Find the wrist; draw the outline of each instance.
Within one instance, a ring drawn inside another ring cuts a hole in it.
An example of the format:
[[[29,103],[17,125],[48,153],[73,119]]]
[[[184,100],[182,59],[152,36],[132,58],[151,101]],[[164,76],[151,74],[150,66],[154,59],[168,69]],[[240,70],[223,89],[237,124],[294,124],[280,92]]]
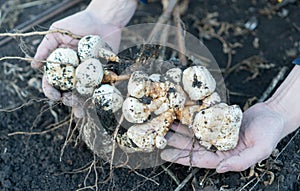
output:
[[[284,137],[298,128],[300,124],[300,103],[297,99],[298,95],[300,91],[300,66],[295,66],[283,83],[280,86],[277,90],[272,97],[265,102],[269,107],[271,110],[277,113],[283,118],[285,122],[282,138]]]
[[[294,120],[289,118],[289,113],[284,106],[281,105],[281,102],[277,101],[279,100],[275,98],[277,97],[272,97],[266,101],[265,102],[266,105],[270,111],[268,112],[271,112],[277,115],[277,118],[280,118],[283,122],[283,126],[280,127],[282,128],[281,131],[282,131],[280,139],[284,138],[284,137],[290,133],[290,130],[288,129],[292,129],[292,125],[293,127],[295,122],[293,122]]]
[[[137,0],[108,0],[110,1],[102,0],[92,0],[91,2],[86,9],[87,12],[95,19],[99,22],[103,24],[112,25],[116,26],[120,28],[124,27],[129,21],[133,15],[135,11],[137,4]]]

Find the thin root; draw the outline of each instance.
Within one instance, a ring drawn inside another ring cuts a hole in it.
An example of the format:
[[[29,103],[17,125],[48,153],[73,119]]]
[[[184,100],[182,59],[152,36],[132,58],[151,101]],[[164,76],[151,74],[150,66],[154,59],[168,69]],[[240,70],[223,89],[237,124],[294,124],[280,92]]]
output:
[[[5,36],[12,37],[25,37],[39,35],[45,35],[53,33],[60,33],[64,35],[67,35],[75,39],[79,39],[83,37],[79,35],[74,34],[69,31],[60,29],[54,29],[56,30],[41,31],[37,31],[25,33],[0,33],[0,37],[7,37]]]

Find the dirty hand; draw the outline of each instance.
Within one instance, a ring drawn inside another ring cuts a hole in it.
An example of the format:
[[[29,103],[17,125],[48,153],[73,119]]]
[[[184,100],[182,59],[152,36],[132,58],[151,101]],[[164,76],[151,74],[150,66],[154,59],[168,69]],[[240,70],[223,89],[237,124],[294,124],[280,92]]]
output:
[[[220,162],[220,163],[217,167],[217,172],[221,173],[229,171],[242,171],[248,168],[256,163],[261,161],[269,157],[272,152],[276,147],[279,141],[283,138],[283,134],[284,128],[286,121],[282,115],[271,108],[265,103],[258,103],[245,111],[240,132],[239,142],[236,148],[230,151],[224,152],[221,154],[226,158]]]
[[[268,157],[282,137],[284,122],[283,118],[277,113],[273,111],[263,102],[252,107],[244,113],[238,144],[235,149],[223,152],[221,151],[211,152],[202,147],[197,143],[194,144],[193,152],[190,152],[192,143],[191,137],[176,133],[169,137],[169,145],[174,147],[177,149],[170,149],[163,151],[161,157],[165,160],[174,162],[185,165],[190,165],[190,161],[193,167],[194,166],[201,168],[216,168],[217,172],[221,173],[229,171],[241,171],[246,169],[256,163]]]
[[[125,1],[114,0],[107,2],[99,0],[93,0],[87,8],[83,11],[65,18],[56,22],[51,25],[50,30],[60,29],[62,30],[66,30],[74,34],[82,36],[92,34],[101,36],[112,48],[116,52],[118,51],[118,47],[120,42],[121,34],[120,28],[124,26],[129,21],[133,14],[136,6],[136,1],[129,0]],[[59,47],[68,47],[73,49],[77,49],[78,39],[75,39],[70,36],[59,33],[51,33],[46,35],[38,47],[34,60],[31,64],[33,68],[39,68],[44,65],[38,61],[45,60],[52,51]],[[80,101],[76,96],[71,93],[61,93],[49,84],[44,75],[42,84],[44,93],[50,100],[56,101],[61,100],[65,105],[74,107],[74,113],[76,117],[83,117],[83,110],[81,107]],[[119,8],[128,8],[120,11]],[[119,7],[114,9],[113,6]]]
[[[300,66],[295,66],[288,76],[272,96],[272,97],[263,103],[258,103],[250,108],[244,113],[244,117],[241,129],[240,138],[238,145],[234,150],[223,153],[224,155],[224,159],[217,167],[217,172],[236,171],[241,171],[266,158],[269,156],[280,140],[297,129],[300,124],[300,102],[295,99],[295,95],[298,95],[300,91],[300,82],[299,78],[300,74]]]
[[[175,126],[175,131],[179,132],[169,136],[169,145],[176,148],[163,151],[161,155],[162,159],[185,165],[190,165],[190,163],[194,166],[202,168],[216,168],[217,172],[221,173],[229,171],[241,171],[246,169],[256,163],[268,157],[281,139],[296,130],[300,124],[300,102],[295,99],[295,95],[298,95],[300,91],[300,82],[299,78],[300,74],[300,66],[295,66],[288,76],[272,96],[272,97],[263,103],[258,103],[251,107],[246,111],[244,113],[238,144],[235,149],[225,152],[217,151],[216,153],[210,152],[196,144],[191,153],[192,146],[191,141],[192,133],[186,128]]]

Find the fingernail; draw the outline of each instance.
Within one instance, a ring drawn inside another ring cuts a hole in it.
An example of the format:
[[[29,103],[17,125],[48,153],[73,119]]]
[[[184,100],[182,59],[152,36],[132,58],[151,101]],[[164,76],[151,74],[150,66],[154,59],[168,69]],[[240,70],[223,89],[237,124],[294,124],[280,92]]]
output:
[[[229,167],[227,166],[218,166],[216,169],[217,173],[223,173],[229,171]]]

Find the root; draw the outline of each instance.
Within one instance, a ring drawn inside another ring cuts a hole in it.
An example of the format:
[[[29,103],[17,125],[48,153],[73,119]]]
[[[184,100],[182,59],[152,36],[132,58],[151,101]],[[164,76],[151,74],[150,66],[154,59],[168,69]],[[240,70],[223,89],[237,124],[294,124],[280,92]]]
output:
[[[189,170],[191,170],[193,163],[192,165],[193,153],[195,146],[195,144],[197,141],[195,137],[193,137],[193,140],[192,147],[189,153],[189,166],[190,164]]]
[[[30,130],[33,130],[37,125],[39,121],[40,123],[41,118],[44,113],[50,109],[51,108],[47,108],[48,105],[43,105],[45,106],[41,106],[43,107],[41,108],[39,113],[36,118],[33,122],[31,128],[30,126]],[[48,109],[45,109],[46,108]]]
[[[22,108],[30,105],[34,103],[32,102],[36,102],[49,101],[49,100],[48,98],[44,98],[42,99],[32,99],[25,103],[21,105],[16,107],[8,108],[0,109],[0,112],[6,112],[8,113],[16,111]]]
[[[77,190],[79,191],[80,190],[91,189],[95,190],[94,189],[97,191],[98,189],[98,175],[96,165],[97,163],[96,156],[94,153],[94,158],[92,163],[91,164],[88,168],[88,171],[85,177],[84,182],[84,187]],[[95,175],[95,184],[92,186],[86,186],[86,183],[89,176],[93,168]]]
[[[74,117],[74,113],[72,108],[72,111],[70,115],[69,125],[68,127],[68,131],[66,137],[66,138],[62,147],[60,157],[60,162],[62,161],[62,157],[64,153],[65,148],[70,141],[73,135],[74,131],[75,130],[71,131],[73,119]]]
[[[110,172],[109,179],[112,178],[113,174],[113,164],[115,152],[116,147],[116,143],[118,132],[122,123],[124,119],[124,115],[122,114],[120,118],[119,123],[116,128],[113,134],[113,144],[111,157],[110,166]]]
[[[165,167],[165,165],[161,165],[161,166],[166,173],[174,180],[177,185],[180,185],[180,182],[173,172],[168,168],[170,167]]]
[[[43,131],[37,132],[20,132],[22,131],[10,133],[9,132],[8,136],[21,135],[42,135],[53,131],[58,129],[67,124],[68,124],[69,120],[69,116],[68,115],[65,119],[60,122],[53,124],[50,125],[45,128],[48,129]]]
[[[25,33],[0,33],[0,37],[26,37],[40,35],[45,35],[55,33],[61,33],[61,34],[69,36],[75,39],[79,39],[83,37],[79,35],[74,34],[69,31],[60,29],[54,29],[56,30],[41,31],[37,31]]]
[[[194,168],[192,171],[180,184],[174,191],[179,191],[188,183],[186,182],[190,182],[188,181],[201,169],[197,168]]]
[[[144,178],[145,179],[147,180],[145,181],[150,181],[154,183],[158,186],[160,185],[158,182],[153,179],[146,176],[142,174],[141,174],[135,170],[133,169],[131,170],[137,175]]]

